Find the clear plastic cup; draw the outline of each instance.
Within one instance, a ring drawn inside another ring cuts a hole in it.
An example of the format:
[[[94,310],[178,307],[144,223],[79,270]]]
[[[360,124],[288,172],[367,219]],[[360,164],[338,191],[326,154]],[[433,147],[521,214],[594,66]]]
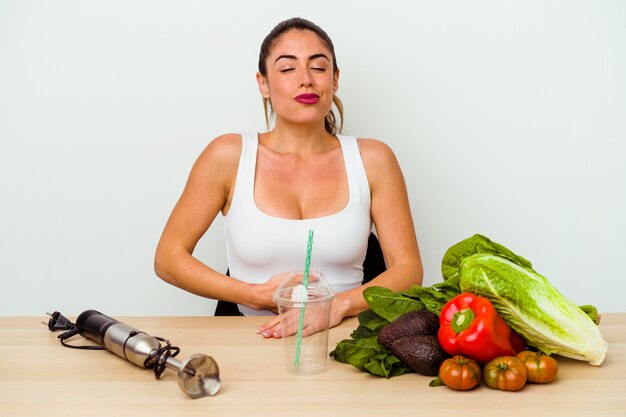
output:
[[[335,294],[325,280],[321,271],[310,271],[306,290],[303,284],[304,271],[296,271],[289,274],[274,293],[273,298],[277,305],[281,319],[281,325],[287,370],[296,374],[317,374],[325,371],[328,352],[328,333],[331,305]],[[301,337],[297,336],[301,329]]]

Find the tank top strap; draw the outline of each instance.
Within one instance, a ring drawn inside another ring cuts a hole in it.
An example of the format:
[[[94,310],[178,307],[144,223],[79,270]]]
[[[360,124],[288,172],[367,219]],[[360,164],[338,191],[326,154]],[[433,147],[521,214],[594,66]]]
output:
[[[238,169],[233,201],[241,201],[241,199],[247,199],[253,195],[254,179],[256,167],[256,162],[258,143],[258,135],[255,133],[249,132],[241,133],[242,141],[242,146]]]
[[[369,206],[371,200],[369,184],[358,146],[358,142],[356,137],[350,136],[337,135],[341,145],[343,153],[349,185],[351,202],[365,203]]]

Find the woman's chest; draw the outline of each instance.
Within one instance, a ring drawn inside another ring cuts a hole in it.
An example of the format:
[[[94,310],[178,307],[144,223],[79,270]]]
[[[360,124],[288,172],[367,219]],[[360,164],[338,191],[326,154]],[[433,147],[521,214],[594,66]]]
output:
[[[257,207],[262,211],[273,216],[294,219],[299,219],[320,217],[336,213],[342,209],[348,204],[350,192],[346,167],[342,153],[339,151],[315,156],[305,160],[292,155],[282,156],[258,154],[254,184],[254,197]]]

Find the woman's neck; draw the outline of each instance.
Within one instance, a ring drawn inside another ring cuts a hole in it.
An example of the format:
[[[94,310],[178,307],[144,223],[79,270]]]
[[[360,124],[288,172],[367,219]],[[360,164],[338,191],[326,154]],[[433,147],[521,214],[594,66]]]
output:
[[[261,141],[263,145],[279,153],[290,153],[297,154],[326,152],[336,147],[337,143],[333,135],[328,134],[323,125],[319,126],[281,123],[277,123],[275,127],[269,132],[261,136]]]

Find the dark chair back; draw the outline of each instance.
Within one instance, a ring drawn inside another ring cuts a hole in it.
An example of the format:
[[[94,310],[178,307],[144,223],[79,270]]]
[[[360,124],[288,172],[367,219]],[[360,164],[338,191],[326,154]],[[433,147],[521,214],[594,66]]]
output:
[[[368,282],[386,270],[386,265],[380,244],[375,234],[371,233],[369,237],[367,250],[363,265],[364,278],[363,279],[363,284]],[[219,300],[214,315],[217,316],[240,316],[241,314],[238,309],[237,304]],[[229,275],[229,270],[227,270],[226,275]]]

